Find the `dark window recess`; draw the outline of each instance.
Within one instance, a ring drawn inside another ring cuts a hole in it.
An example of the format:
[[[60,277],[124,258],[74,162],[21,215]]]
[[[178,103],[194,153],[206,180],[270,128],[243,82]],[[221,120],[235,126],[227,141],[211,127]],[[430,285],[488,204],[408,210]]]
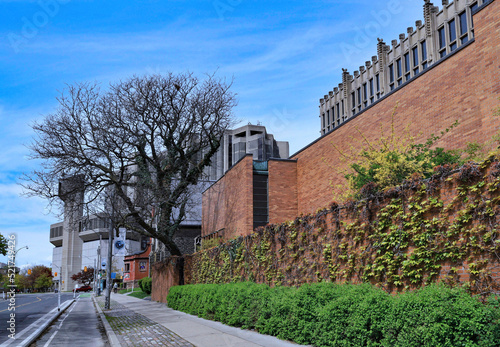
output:
[[[369,84],[370,82],[370,96],[373,96],[374,94],[374,83],[373,79],[374,78],[370,79]]]
[[[325,114],[323,114],[322,117],[322,126],[324,129],[325,125]]]
[[[358,88],[357,91],[357,102],[359,106],[361,103],[361,88]]]
[[[422,64],[422,68],[425,69],[427,68],[427,51],[426,42],[425,40],[421,42],[421,50]]]
[[[375,78],[376,78],[376,87],[378,93],[380,90],[380,81],[379,74],[377,74]]]
[[[268,222],[268,218],[269,214],[268,209],[268,174],[258,173],[254,172],[253,177],[253,227],[254,229],[261,226],[265,226]]]
[[[406,81],[410,79],[411,64],[410,63],[410,54],[408,53],[407,52],[404,56],[405,66],[405,79]]]
[[[438,28],[439,46],[439,50],[440,56],[441,58],[445,56],[446,56],[446,43],[445,28],[443,27],[442,26],[439,30]]]
[[[392,63],[390,66],[389,64],[389,71],[390,79],[390,83],[393,83],[394,81],[394,67]]]
[[[363,85],[363,100],[367,100],[368,98],[367,84],[365,82]]]
[[[401,59],[399,59],[396,61],[397,65],[397,78],[398,78],[402,77],[402,63]]]
[[[456,24],[455,19],[453,19],[448,23],[449,29],[450,47],[450,51],[454,51],[457,47],[456,36]]]
[[[330,112],[331,111],[327,110],[327,125],[331,124],[330,123]],[[259,158],[259,160],[262,160],[262,158]]]
[[[465,11],[460,14],[459,13],[460,29],[460,37],[461,43],[462,45],[468,42],[468,32],[467,15],[466,11]]]
[[[413,66],[415,67],[419,65],[419,61],[418,48],[416,45],[412,50],[413,62]]]
[[[337,113],[336,117],[337,121],[337,125],[340,118],[340,103],[337,103],[336,105]]]
[[[341,110],[343,116],[345,114],[344,107],[344,100],[342,100],[341,103]]]
[[[356,105],[355,98],[355,94],[353,91],[351,94],[352,104],[352,108],[354,109]]]

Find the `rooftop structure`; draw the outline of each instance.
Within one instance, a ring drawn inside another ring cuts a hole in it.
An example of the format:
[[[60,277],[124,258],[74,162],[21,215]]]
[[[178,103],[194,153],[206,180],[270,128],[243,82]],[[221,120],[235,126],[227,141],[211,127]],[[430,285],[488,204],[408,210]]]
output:
[[[408,27],[406,33],[400,34],[398,39],[392,40],[390,47],[382,39],[378,39],[377,54],[368,61],[351,75],[347,70],[343,68],[342,81],[320,100],[320,110],[321,136],[337,128],[345,122],[405,85],[413,79],[448,55],[470,43],[474,36],[474,25],[472,16],[481,6],[491,2],[487,0],[472,1],[468,0],[456,0],[451,3],[447,0],[442,0],[443,7],[441,10],[428,0],[425,0],[423,8],[424,21],[417,20],[414,27]]]

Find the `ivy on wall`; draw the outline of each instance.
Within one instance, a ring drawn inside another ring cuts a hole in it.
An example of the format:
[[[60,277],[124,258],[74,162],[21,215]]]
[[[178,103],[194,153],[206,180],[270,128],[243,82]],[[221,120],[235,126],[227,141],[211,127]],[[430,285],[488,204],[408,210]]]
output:
[[[367,199],[360,201],[351,200],[340,206],[334,202],[330,207],[285,223],[267,226],[259,229],[249,236],[231,240],[213,248],[198,252],[189,259],[189,270],[186,274],[186,283],[223,283],[247,281],[277,285],[296,286],[306,283],[327,281],[332,282],[370,282],[390,292],[416,288],[437,281],[464,286],[475,294],[500,293],[500,162],[492,155],[482,164],[468,163],[454,170],[447,166],[436,167],[434,175],[425,181],[418,177],[405,181],[402,185],[381,193],[369,194]]]

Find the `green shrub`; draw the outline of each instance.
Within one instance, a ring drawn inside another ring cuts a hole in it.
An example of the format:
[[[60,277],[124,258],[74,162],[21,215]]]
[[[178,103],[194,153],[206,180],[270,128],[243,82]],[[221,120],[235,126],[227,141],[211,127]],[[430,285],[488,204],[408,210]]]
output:
[[[327,283],[308,284],[299,288],[279,287],[272,288],[254,283],[232,283],[223,285],[209,284],[189,285],[172,287],[167,297],[168,305],[174,309],[197,315],[203,318],[216,320],[229,325],[251,329],[283,339],[292,340],[298,343],[319,346],[497,346],[500,339],[500,301],[496,299],[487,304],[483,304],[462,290],[446,288],[442,286],[432,286],[413,292],[392,296],[368,284],[358,285],[343,285]]]
[[[152,280],[150,277],[146,277],[140,280],[139,281],[139,285],[142,291],[147,294],[151,294],[152,288]]]

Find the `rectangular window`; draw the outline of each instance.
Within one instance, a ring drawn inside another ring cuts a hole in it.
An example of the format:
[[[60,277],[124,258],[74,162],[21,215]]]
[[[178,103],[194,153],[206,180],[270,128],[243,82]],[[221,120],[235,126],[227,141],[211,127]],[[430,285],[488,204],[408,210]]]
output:
[[[413,62],[413,66],[416,67],[419,65],[419,59],[418,50],[418,46],[415,46],[412,50]]]
[[[425,69],[427,68],[427,51],[426,42],[425,40],[421,42],[421,50],[422,64],[422,68]]]
[[[468,42],[468,32],[467,15],[466,11],[463,11],[460,15],[459,13],[460,29],[460,35],[461,43],[462,45]]]
[[[443,27],[442,26],[439,30],[438,28],[439,46],[439,53],[441,58],[445,56],[446,56],[446,43],[445,28]]]
[[[336,118],[337,116],[337,121],[340,117],[340,103],[337,103],[336,105],[337,113]]]
[[[370,96],[373,96],[374,94],[374,82],[373,78],[369,80],[370,86]]]
[[[402,69],[402,61],[400,57],[396,62],[397,66],[397,78],[398,86],[400,86],[401,85],[403,80],[402,79],[403,72]]]
[[[326,124],[325,123],[325,114],[323,114],[322,117],[322,128],[324,128]]]
[[[375,78],[376,78],[376,84],[377,92],[381,91],[380,90],[380,81],[379,74],[377,74]]]
[[[360,86],[357,90],[357,102],[359,106],[361,103],[361,89]]]
[[[330,123],[330,112],[331,111],[327,110],[327,125],[331,124]]]
[[[367,83],[364,83],[363,86],[363,100],[367,100],[368,98]]]
[[[410,55],[411,54],[407,53],[404,55],[405,67],[405,79],[407,82],[410,78],[410,73],[411,69],[410,62]]]
[[[343,116],[345,114],[344,107],[344,100],[342,100],[341,103],[341,110]]]
[[[455,19],[453,19],[448,23],[449,29],[450,48],[450,51],[454,51],[457,47],[456,36],[456,24]]]
[[[355,98],[355,94],[353,91],[351,94],[352,104],[352,108],[354,114],[355,111],[356,102]]]
[[[394,66],[392,63],[390,66],[389,64],[389,68],[390,84],[390,89],[393,90],[394,88]]]

